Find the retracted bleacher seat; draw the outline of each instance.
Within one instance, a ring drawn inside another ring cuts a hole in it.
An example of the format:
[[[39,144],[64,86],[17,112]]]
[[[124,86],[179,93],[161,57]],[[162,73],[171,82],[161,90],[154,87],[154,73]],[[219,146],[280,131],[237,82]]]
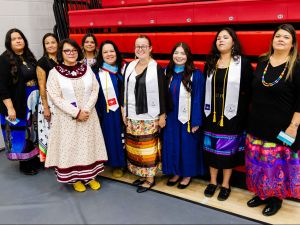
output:
[[[96,34],[96,38],[100,42],[107,39],[113,40],[118,46],[121,52],[133,54],[134,50],[134,42],[136,38],[140,33],[136,30],[143,28],[141,33],[146,34],[151,38],[154,52],[154,54],[158,54],[169,55],[175,43],[182,41],[186,42],[191,47],[192,53],[203,57],[200,61],[196,61],[196,67],[203,70],[204,65],[203,56],[209,53],[216,31],[213,27],[217,27],[231,25],[240,28],[247,25],[247,29],[252,26],[249,30],[243,31],[237,31],[238,38],[241,42],[244,54],[250,57],[254,61],[261,54],[268,51],[274,28],[271,24],[294,23],[298,24],[299,29],[300,15],[299,11],[300,5],[300,0],[272,0],[271,4],[269,0],[217,0],[213,1],[181,0],[102,0],[102,8],[93,10],[69,11],[70,28],[104,28],[106,33]],[[84,34],[73,33],[69,36],[81,44],[81,39]],[[164,60],[157,59],[159,64],[166,66],[168,62],[164,56]],[[168,28],[173,32],[162,32],[164,27]],[[255,29],[258,24],[262,25],[263,29]],[[240,167],[235,170],[245,171],[245,167]],[[147,27],[151,28],[151,32],[144,32]],[[298,39],[300,39],[300,29],[297,32]],[[185,26],[193,29],[183,30]],[[256,68],[256,63],[252,62],[252,66]],[[134,28],[134,32],[127,30]],[[176,28],[180,27],[180,33]],[[126,60],[130,61],[133,59],[127,58]],[[110,32],[111,28],[115,33]]]
[[[150,37],[152,41],[153,49],[155,53],[164,54],[170,54],[173,47],[177,42],[182,41],[187,43],[191,47],[193,54],[205,55],[209,53],[214,38],[217,32],[166,32],[160,33],[156,32],[154,33],[143,33]],[[238,31],[237,34],[242,46],[244,54],[250,56],[256,56],[260,55],[265,52],[269,50],[269,44],[272,37],[273,31]],[[134,49],[134,44],[135,40],[139,33],[118,33],[114,34],[111,33],[107,34],[95,34],[96,38],[99,43],[105,40],[109,39],[117,43],[119,48],[121,52],[132,53]],[[70,37],[80,43],[82,38],[85,34],[71,34]],[[300,40],[300,31],[297,31],[297,35]]]
[[[113,27],[129,27],[162,26],[202,25],[219,24],[237,24],[280,23],[292,21],[300,21],[300,14],[295,9],[300,9],[300,1],[296,0],[273,0],[270,8],[270,2],[265,0],[239,0],[237,1],[221,0],[219,1],[206,1],[170,4],[166,4],[142,6],[128,7],[110,8],[90,10],[70,11],[69,14],[71,28],[81,27],[86,28]],[[292,4],[293,8],[289,5]]]
[[[136,6],[145,5],[162,4],[172,4],[177,3],[192,2],[196,0],[102,0],[102,7],[104,8],[119,7]]]

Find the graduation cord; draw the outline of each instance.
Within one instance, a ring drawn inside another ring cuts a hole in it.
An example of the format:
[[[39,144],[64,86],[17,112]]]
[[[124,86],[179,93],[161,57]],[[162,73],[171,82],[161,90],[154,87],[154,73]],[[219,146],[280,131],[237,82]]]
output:
[[[220,127],[223,127],[224,125],[224,109],[225,95],[225,91],[226,79],[228,74],[229,66],[226,69],[226,70],[223,83],[222,98],[222,110],[221,119],[219,125],[220,123]],[[216,122],[216,102],[215,104],[216,98],[216,93],[215,89],[216,84],[215,80],[218,67],[218,64],[216,64],[216,68],[214,74],[214,107],[213,118],[213,122]]]
[[[187,130],[189,134],[191,132],[190,121],[190,110],[191,112],[190,108],[190,104],[191,94],[192,93],[188,92],[188,102],[187,100],[188,103],[187,104],[188,108],[187,106],[188,110],[188,123]]]
[[[106,72],[106,109],[107,113],[109,113],[109,109],[108,98],[108,78],[109,72]]]
[[[213,123],[216,122],[216,117],[215,102],[215,80],[217,69],[217,64],[213,75],[214,77],[214,82],[213,87],[214,97],[213,101],[214,99],[213,107],[214,105],[213,118]]]

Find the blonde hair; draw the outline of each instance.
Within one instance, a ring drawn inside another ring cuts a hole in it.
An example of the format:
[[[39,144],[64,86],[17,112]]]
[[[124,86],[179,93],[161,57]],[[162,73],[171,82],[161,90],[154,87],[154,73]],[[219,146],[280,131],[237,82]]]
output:
[[[271,43],[270,44],[269,51],[261,56],[265,60],[269,60],[271,55],[274,53],[273,45],[273,41],[276,33],[280,30],[284,30],[291,34],[292,38],[292,47],[289,53],[288,64],[288,71],[285,79],[288,80],[288,79],[292,79],[293,71],[295,66],[298,61],[298,42],[295,29],[294,28],[291,24],[282,24],[276,28],[273,34]]]

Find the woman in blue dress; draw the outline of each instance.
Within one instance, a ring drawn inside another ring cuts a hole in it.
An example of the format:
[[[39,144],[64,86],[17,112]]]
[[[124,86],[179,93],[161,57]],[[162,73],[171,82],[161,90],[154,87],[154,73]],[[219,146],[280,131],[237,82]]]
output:
[[[99,65],[99,70],[96,76],[98,81],[99,81],[100,87],[98,100],[96,106],[107,149],[108,159],[107,165],[113,167],[113,177],[123,177],[123,170],[126,166],[124,145],[122,142],[124,132],[123,131],[123,125],[121,117],[121,113],[119,103],[119,99],[121,88],[123,84],[123,77],[122,73],[124,68],[124,62],[118,49],[115,43],[109,40],[106,40],[101,43],[97,60]]]
[[[199,128],[202,124],[202,116],[203,112],[202,108],[204,95],[204,76],[199,70],[195,69],[190,48],[186,43],[181,42],[176,44],[172,51],[172,58],[167,67],[166,72],[169,82],[169,94],[171,95],[172,103],[172,109],[167,115],[166,128],[165,126],[163,137],[163,149],[162,151],[163,173],[172,176],[167,183],[168,186],[175,186],[179,181],[178,188],[181,189],[187,188],[191,181],[191,177],[203,175],[204,169],[201,147],[201,137]]]
[[[24,34],[19,29],[13,28],[7,32],[5,40],[5,47],[6,49],[0,57],[0,119],[7,152],[7,158],[10,160],[19,161],[19,168],[21,172],[27,175],[34,175],[38,173],[39,161],[38,156],[39,154],[37,133],[37,110],[39,95],[37,80],[36,69],[37,61],[28,46],[28,42]]]

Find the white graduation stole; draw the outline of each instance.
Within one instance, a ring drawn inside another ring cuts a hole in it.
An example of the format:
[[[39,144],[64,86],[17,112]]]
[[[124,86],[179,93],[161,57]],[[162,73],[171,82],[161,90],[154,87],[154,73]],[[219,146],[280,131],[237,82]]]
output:
[[[182,82],[181,82],[180,86],[179,97],[178,118],[178,120],[183,124],[184,124],[190,120],[191,112],[191,93],[187,91]],[[193,76],[193,75],[192,73],[191,80],[192,82]]]
[[[239,56],[240,57],[236,60],[231,59],[231,60],[228,72],[228,78],[226,90],[226,97],[224,111],[224,116],[226,116],[226,118],[230,120],[232,118],[236,116],[238,108],[239,92],[240,88],[241,70],[241,57]],[[204,111],[207,118],[210,114],[212,109],[211,103],[212,95],[212,86],[213,72],[211,72],[211,74],[207,77],[206,81],[205,98]]]
[[[116,111],[119,107],[118,101],[117,98],[113,84],[111,79],[110,74],[108,71],[103,70],[100,68],[98,73],[100,80],[103,92],[107,104],[107,108],[108,106],[109,110]]]
[[[59,83],[62,93],[64,99],[66,100],[75,107],[78,108],[78,105],[74,90],[72,82],[72,78],[69,78],[64,76],[59,73],[58,74],[58,79]],[[87,102],[92,92],[92,72],[89,66],[88,67],[86,73],[87,74],[84,74],[82,78],[80,77],[83,80],[85,89],[84,96],[84,101]]]
[[[157,63],[155,60],[151,59],[147,67],[146,78],[146,82],[147,102],[148,114],[154,118],[155,118],[159,115],[160,111],[159,92],[158,80],[157,67]],[[125,73],[125,77],[124,104],[125,106],[127,103],[126,95],[127,87],[127,82],[128,78],[132,73],[136,66],[139,60],[139,59],[133,61],[129,64]],[[127,113],[125,109],[125,114]]]

